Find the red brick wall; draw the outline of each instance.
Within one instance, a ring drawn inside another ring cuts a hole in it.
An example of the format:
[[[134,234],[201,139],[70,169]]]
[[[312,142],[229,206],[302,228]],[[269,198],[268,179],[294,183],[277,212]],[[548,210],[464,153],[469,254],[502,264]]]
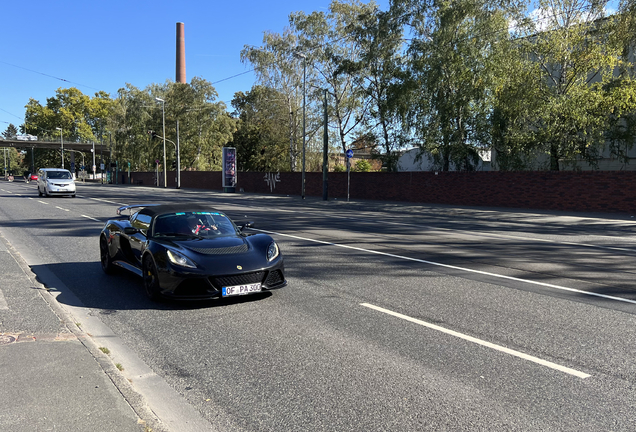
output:
[[[600,212],[613,212],[628,213],[636,211],[636,172],[617,171],[563,172],[442,172],[358,173],[350,173],[350,199],[357,199],[447,204],[456,205]],[[238,174],[237,192],[241,189],[248,193],[301,195],[301,173],[280,173],[279,180],[271,188],[265,180],[269,173],[246,172]],[[222,190],[221,172],[184,172],[181,177],[183,187]],[[328,176],[329,198],[347,199],[347,174],[330,172]],[[322,173],[306,173],[306,196],[322,197]],[[144,185],[152,185],[153,173],[132,173],[133,182],[137,179],[142,179]],[[174,173],[168,173],[168,187],[174,187]]]

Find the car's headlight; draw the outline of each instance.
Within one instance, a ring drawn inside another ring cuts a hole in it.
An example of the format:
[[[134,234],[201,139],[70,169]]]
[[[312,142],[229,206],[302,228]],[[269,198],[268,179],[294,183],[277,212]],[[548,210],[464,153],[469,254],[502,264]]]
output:
[[[192,268],[196,268],[196,265],[188,258],[180,253],[179,253],[175,251],[167,250],[167,254],[169,259],[172,263],[180,266]]]
[[[268,261],[272,261],[274,259],[279,256],[279,249],[276,243],[272,242],[268,247],[267,252],[267,259]]]

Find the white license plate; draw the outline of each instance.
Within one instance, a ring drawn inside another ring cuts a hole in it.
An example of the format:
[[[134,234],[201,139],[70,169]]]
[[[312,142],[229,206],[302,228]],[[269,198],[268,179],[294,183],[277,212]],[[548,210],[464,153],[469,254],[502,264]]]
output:
[[[256,284],[239,285],[235,286],[223,287],[222,290],[222,296],[243,295],[261,291],[261,283],[254,283]]]

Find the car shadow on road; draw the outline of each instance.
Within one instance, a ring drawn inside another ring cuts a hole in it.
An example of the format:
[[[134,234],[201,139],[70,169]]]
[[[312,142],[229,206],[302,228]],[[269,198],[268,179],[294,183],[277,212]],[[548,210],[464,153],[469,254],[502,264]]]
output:
[[[157,302],[151,300],[146,297],[141,278],[133,274],[122,270],[113,275],[107,275],[102,272],[100,262],[72,262],[31,266],[31,268],[38,280],[50,291],[58,291],[57,301],[68,306],[83,307],[105,311],[132,310],[187,310],[222,307],[230,307],[238,304],[262,301],[272,296],[272,292],[265,292],[242,296],[207,300],[185,301],[167,299]]]

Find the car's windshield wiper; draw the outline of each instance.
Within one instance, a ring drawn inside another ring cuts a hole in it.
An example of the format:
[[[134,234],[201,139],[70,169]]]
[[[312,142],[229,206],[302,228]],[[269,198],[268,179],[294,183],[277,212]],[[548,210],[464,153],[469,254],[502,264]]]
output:
[[[168,237],[177,236],[182,236],[196,238],[203,238],[200,236],[192,233],[190,234],[171,232],[163,232],[155,234],[155,237],[160,237],[164,236]]]

